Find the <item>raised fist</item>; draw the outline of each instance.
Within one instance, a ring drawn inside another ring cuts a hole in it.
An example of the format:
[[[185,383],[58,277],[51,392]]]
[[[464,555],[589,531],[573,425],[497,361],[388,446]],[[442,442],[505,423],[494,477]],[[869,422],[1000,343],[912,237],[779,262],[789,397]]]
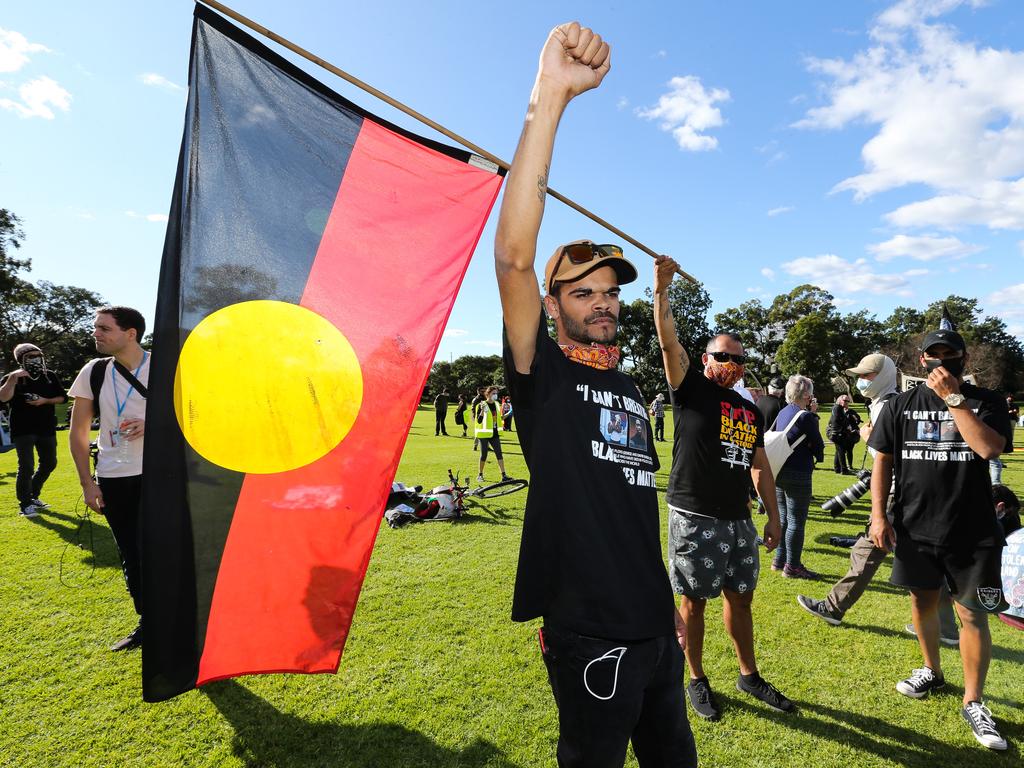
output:
[[[559,88],[571,98],[598,86],[610,68],[610,46],[589,28],[579,26],[578,21],[560,25],[552,30],[541,53],[538,81]]]

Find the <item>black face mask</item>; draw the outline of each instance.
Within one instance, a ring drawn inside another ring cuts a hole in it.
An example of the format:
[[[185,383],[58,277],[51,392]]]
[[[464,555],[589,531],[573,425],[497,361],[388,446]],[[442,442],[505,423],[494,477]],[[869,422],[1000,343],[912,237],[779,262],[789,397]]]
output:
[[[24,369],[33,376],[37,376],[44,371],[44,363],[43,358],[35,357],[24,360]]]
[[[941,360],[926,358],[925,364],[929,373],[940,367],[945,368],[953,377],[958,378],[963,374],[965,363],[963,356]]]

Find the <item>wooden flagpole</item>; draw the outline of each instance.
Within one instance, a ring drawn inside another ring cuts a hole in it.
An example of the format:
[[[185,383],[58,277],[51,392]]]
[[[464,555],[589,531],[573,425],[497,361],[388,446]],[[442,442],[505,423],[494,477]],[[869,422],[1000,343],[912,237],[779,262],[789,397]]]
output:
[[[214,9],[242,25],[275,42],[303,58],[341,78],[424,124],[507,171],[511,168],[509,163],[432,120],[424,115],[396,100],[379,90],[290,41],[215,0],[194,0]],[[658,253],[600,217],[548,186],[547,193],[652,257],[658,257]],[[698,282],[693,276],[679,268],[677,272],[692,283]]]

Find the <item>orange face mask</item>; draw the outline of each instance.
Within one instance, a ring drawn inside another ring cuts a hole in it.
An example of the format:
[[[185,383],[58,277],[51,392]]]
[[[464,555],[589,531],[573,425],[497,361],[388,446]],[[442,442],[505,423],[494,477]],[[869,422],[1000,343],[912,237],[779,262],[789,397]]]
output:
[[[595,344],[583,346],[573,344],[563,345],[559,344],[561,349],[568,359],[587,366],[604,370],[615,369],[619,363],[620,355],[619,346]]]

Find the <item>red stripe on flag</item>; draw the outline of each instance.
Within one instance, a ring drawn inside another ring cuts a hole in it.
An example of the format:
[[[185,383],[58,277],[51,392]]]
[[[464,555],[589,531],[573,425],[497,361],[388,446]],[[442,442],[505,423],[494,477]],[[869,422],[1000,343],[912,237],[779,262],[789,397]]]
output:
[[[331,320],[349,340],[360,361],[364,381],[362,407],[351,432],[331,453],[308,466],[276,475],[247,475],[240,492],[218,574],[197,683],[241,674],[282,671],[323,672],[337,669],[384,506],[419,399],[452,304],[501,183],[501,177],[458,162],[365,119],[350,158],[300,304]]]

